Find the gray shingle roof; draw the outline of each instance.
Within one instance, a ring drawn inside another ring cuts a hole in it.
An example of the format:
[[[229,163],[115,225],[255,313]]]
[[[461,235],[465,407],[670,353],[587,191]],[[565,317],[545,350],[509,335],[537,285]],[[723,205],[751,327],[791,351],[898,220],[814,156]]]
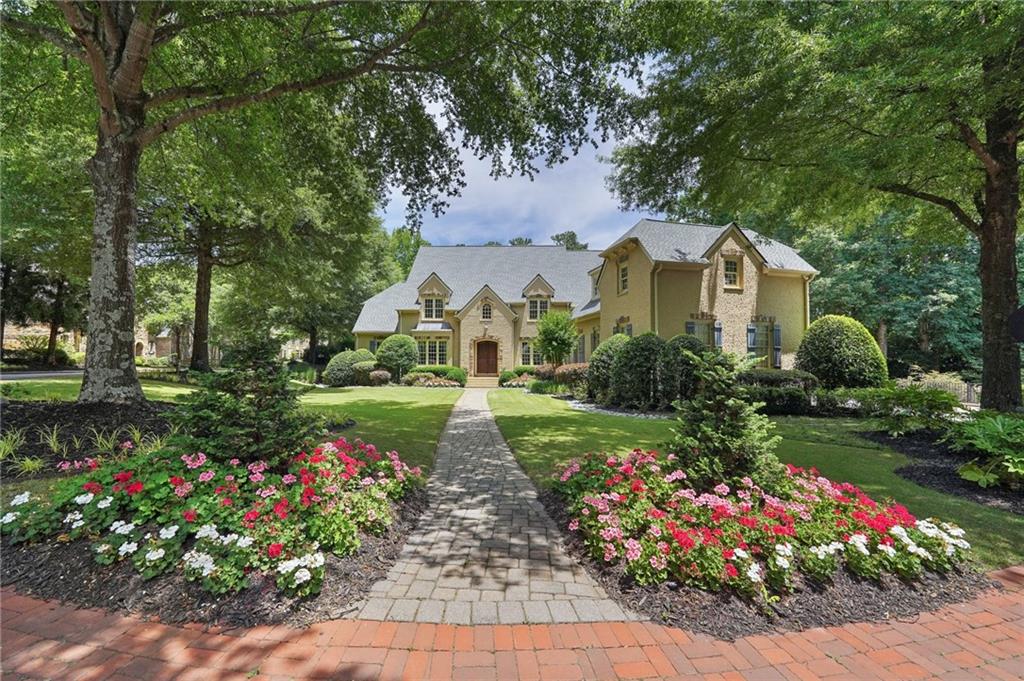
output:
[[[577,309],[590,302],[591,280],[587,272],[602,262],[597,251],[569,251],[561,246],[439,246],[420,248],[406,281],[392,286],[368,300],[364,305],[354,327],[355,332],[393,332],[398,326],[398,309],[416,308],[418,286],[435,272],[453,292],[447,307],[459,310],[485,285],[489,285],[506,304],[523,300],[523,288],[539,274],[554,288],[554,300],[570,302]]]
[[[611,248],[631,238],[636,238],[653,260],[658,261],[708,264],[707,251],[731,224],[722,226],[694,223],[680,223],[646,219],[642,219],[614,243]],[[800,257],[795,250],[786,245],[747,229],[741,229],[742,234],[747,237],[771,268],[816,273],[815,269]]]

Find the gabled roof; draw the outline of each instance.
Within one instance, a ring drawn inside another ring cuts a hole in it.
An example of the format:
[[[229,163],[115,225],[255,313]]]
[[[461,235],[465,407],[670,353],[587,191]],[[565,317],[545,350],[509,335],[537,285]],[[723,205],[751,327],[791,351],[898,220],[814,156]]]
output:
[[[382,332],[393,333],[398,326],[398,310],[416,308],[418,285],[432,274],[437,275],[452,291],[448,304],[448,308],[460,310],[487,284],[498,298],[507,304],[524,302],[523,289],[539,274],[554,289],[554,301],[571,303],[575,307],[583,307],[591,298],[591,280],[587,273],[602,263],[597,251],[570,251],[561,246],[425,246],[420,248],[406,282],[396,284],[369,299],[364,305],[354,327],[353,332]]]
[[[452,293],[451,289],[439,275],[435,272],[431,272],[419,285],[416,289],[418,293],[427,290],[432,292],[435,290],[440,290],[446,297],[450,297]],[[428,285],[435,288],[428,289]]]
[[[479,291],[470,298],[456,314],[460,319],[464,317],[465,313],[469,311],[476,302],[485,298],[492,300],[512,319],[516,319],[516,314],[493,290],[489,285],[484,285]]]
[[[524,286],[521,293],[523,297],[527,297],[533,291],[539,290],[544,292],[548,295],[554,296],[556,292],[553,286],[544,278],[542,274],[539,273]]]
[[[710,251],[729,230],[736,229],[749,243],[770,269],[817,274],[816,270],[805,261],[789,246],[763,236],[751,230],[740,228],[732,223],[723,226],[694,223],[681,223],[646,219],[642,219],[603,252],[607,253],[631,239],[637,242],[653,261],[704,265],[709,263]]]

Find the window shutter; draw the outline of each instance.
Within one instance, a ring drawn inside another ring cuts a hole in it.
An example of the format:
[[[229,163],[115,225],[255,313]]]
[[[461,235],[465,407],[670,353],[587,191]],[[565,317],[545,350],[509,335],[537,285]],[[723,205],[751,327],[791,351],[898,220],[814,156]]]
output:
[[[723,347],[723,343],[722,324],[720,320],[716,320],[714,324],[714,346],[719,349]]]
[[[747,324],[747,351],[749,355],[757,352],[757,328],[755,324]]]
[[[691,335],[696,335],[696,322],[692,321],[687,321],[685,324],[685,333]]]
[[[782,333],[780,324],[773,327],[773,364],[774,368],[781,369],[782,365],[781,359],[782,351]]]

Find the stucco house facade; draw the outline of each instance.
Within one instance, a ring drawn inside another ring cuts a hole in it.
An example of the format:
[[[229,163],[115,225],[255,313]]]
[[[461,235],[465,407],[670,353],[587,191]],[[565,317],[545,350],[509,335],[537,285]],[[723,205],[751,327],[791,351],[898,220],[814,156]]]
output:
[[[809,319],[809,282],[817,272],[789,246],[731,224],[722,226],[642,220],[602,251],[570,251],[560,246],[448,246],[420,248],[408,277],[366,301],[353,329],[357,347],[375,350],[381,340],[397,332],[416,338],[422,364],[451,364],[463,367],[470,376],[492,377],[515,366],[543,363],[532,347],[539,318],[548,311],[567,310],[575,319],[580,336],[572,361],[587,361],[596,346],[614,333],[633,335],[652,331],[665,338],[686,332],[699,336],[707,343],[738,354],[756,353],[767,367],[789,368]]]

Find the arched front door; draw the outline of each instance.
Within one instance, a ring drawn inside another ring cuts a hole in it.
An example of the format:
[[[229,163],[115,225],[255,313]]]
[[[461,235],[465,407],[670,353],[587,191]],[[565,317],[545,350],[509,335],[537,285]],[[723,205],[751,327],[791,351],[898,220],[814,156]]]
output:
[[[479,341],[476,346],[476,375],[497,375],[497,343],[493,341]]]

